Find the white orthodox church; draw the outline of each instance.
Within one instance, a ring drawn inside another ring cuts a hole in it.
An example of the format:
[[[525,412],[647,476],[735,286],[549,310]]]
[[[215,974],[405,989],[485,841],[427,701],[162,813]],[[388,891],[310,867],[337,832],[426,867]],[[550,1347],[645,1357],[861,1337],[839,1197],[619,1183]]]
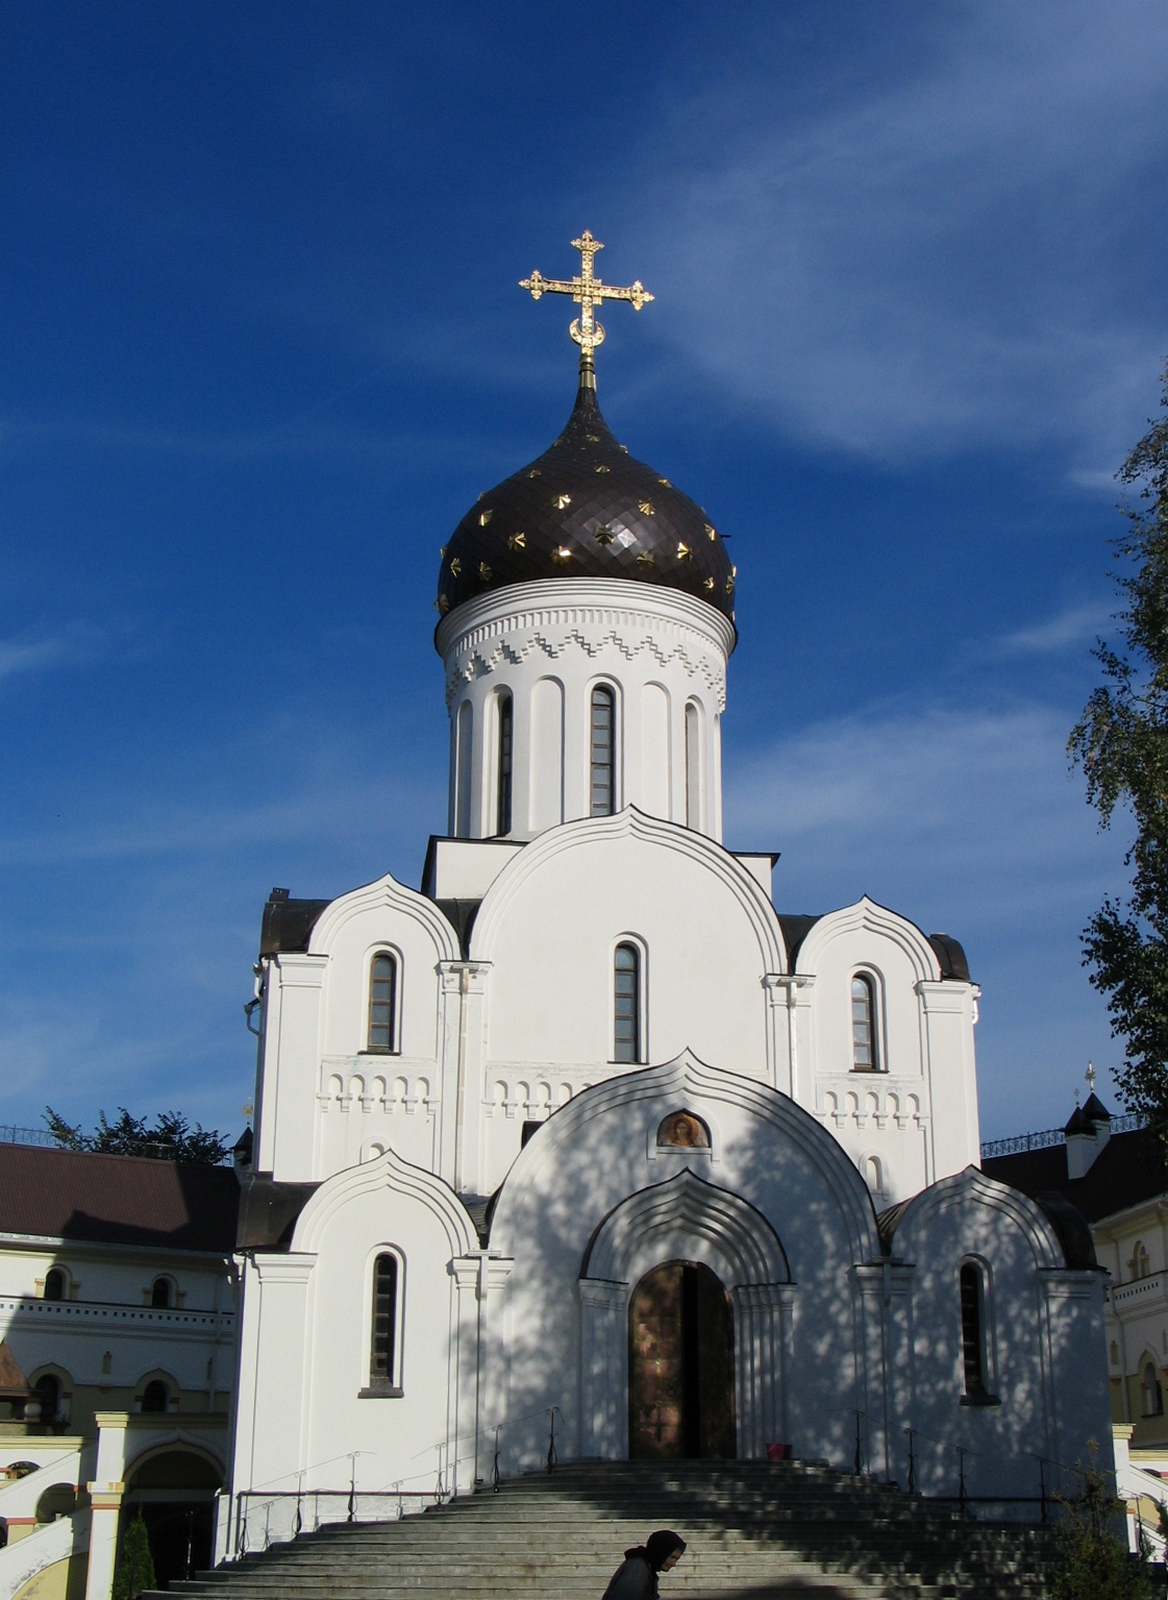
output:
[[[721,735],[736,574],[710,515],[615,441],[596,406],[593,242],[585,238],[584,275],[566,286],[583,305],[581,387],[568,426],[543,456],[477,500],[443,551],[436,636],[451,726],[447,831],[431,839],[419,890],[385,876],[327,903],[274,892],[266,908],[257,985],[261,1022],[253,1161],[242,1199],[240,1350],[232,1486],[236,1497],[300,1488],[460,1492],[543,1464],[552,1431],[558,1458],[811,1457],[908,1480],[955,1494],[960,1446],[969,1494],[1036,1496],[1042,1461],[1072,1465],[1095,1439],[1111,1460],[1102,1275],[1081,1217],[1057,1196],[1034,1201],[980,1172],[975,1045],[978,994],[960,945],[866,899],[819,916],[779,914],[771,902],[771,855],[729,851],[721,842]]]

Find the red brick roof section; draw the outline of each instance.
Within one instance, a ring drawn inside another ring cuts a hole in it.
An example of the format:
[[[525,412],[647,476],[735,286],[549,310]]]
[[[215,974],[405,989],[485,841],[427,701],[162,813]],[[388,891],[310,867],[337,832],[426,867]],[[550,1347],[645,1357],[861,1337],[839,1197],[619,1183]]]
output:
[[[0,1233],[231,1254],[235,1241],[240,1186],[231,1168],[176,1164],[170,1161],[84,1153],[16,1145],[0,1145]]]

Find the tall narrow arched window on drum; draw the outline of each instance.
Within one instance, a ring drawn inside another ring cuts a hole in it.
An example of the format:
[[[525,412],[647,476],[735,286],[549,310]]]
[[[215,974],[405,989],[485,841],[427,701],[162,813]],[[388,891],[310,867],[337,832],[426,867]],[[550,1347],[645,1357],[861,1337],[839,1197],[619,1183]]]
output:
[[[616,947],[614,958],[614,1061],[634,1063],[641,1061],[641,1034],[640,953],[634,944],[622,943]]]
[[[871,979],[861,974],[853,976],[851,984],[851,1006],[853,1071],[874,1071],[879,1069],[876,1036],[876,1013],[874,987]]]
[[[497,702],[497,785],[495,833],[501,837],[511,832],[512,820],[513,717],[513,702],[511,694],[501,694]]]
[[[368,1033],[367,1048],[369,1052],[391,1053],[395,1047],[396,980],[397,976],[395,957],[382,951],[373,957],[371,965]]]
[[[590,815],[607,816],[613,813],[615,806],[615,768],[614,764],[615,728],[615,697],[612,689],[605,686],[593,687],[591,698],[591,747],[590,751],[591,785]]]

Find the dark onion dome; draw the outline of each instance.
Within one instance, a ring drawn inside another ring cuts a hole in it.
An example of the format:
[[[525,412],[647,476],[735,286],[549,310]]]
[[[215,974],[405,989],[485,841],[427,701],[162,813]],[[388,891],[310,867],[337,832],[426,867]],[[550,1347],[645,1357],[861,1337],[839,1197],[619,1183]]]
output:
[[[485,592],[540,579],[578,576],[626,579],[680,590],[712,605],[733,621],[735,572],[723,542],[703,510],[659,473],[631,457],[615,439],[601,415],[589,375],[583,376],[573,412],[562,434],[544,454],[486,494],[466,513],[443,552],[437,606],[442,615]]]

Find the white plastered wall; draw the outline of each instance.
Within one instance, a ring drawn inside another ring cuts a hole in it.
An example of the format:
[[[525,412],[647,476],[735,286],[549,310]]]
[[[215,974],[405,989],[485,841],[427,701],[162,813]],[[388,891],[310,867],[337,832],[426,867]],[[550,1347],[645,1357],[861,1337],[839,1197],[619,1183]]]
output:
[[[901,1336],[890,1345],[890,1365],[903,1373],[905,1420],[922,1433],[915,1465],[917,1481],[927,1493],[954,1494],[958,1483],[957,1444],[966,1445],[966,1488],[970,1496],[990,1492],[1037,1496],[1041,1488],[1037,1457],[1044,1457],[1046,1491],[1078,1492],[1073,1467],[1089,1458],[1095,1441],[1100,1469],[1111,1468],[1111,1427],[1101,1271],[1069,1269],[1054,1227],[1033,1201],[971,1167],[930,1187],[909,1205],[892,1240],[892,1254],[911,1265],[911,1318],[902,1312],[893,1321]],[[967,1259],[981,1267],[985,1291],[983,1312],[989,1387],[998,1405],[962,1405],[964,1388],[959,1270]],[[908,1469],[902,1445],[901,1474]]]
[[[526,1116],[546,1114],[540,1103],[546,1095],[552,1107],[586,1085],[629,1070],[613,1058],[613,955],[618,942],[631,941],[642,951],[642,1060],[667,1061],[687,1048],[739,1075],[785,1085],[785,1059],[775,1062],[775,1040],[785,1048],[785,1036],[772,1026],[773,991],[764,980],[784,964],[779,924],[756,877],[720,847],[704,837],[629,810],[613,818],[584,820],[543,836],[510,861],[484,899],[473,928],[470,955],[490,967],[486,985],[487,1049],[478,1090],[485,1103],[482,1193],[496,1187],[519,1148],[519,1125]],[[516,1091],[505,1103],[497,1085]]]
[[[915,1194],[928,1183],[959,1171],[980,1158],[974,1041],[975,985],[942,978],[935,951],[914,924],[865,898],[817,920],[797,952],[796,973],[803,983],[787,986],[792,1002],[799,1098],[842,1143],[867,1177],[877,1161],[882,1183],[875,1196],[879,1209]],[[852,1071],[851,984],[857,974],[869,978],[875,1002],[874,1025],[878,1071]]]
[[[419,1165],[433,1167],[441,1160],[439,1114],[446,1043],[442,964],[458,961],[456,933],[432,901],[387,876],[331,902],[313,929],[307,953],[282,953],[266,962],[262,1059],[257,1097],[256,1168],[284,1181],[315,1181],[360,1162],[374,1146],[393,1147]],[[397,964],[397,1047],[392,1054],[366,1051],[372,957],[383,950],[392,954]]]
[[[432,1491],[439,1477],[450,1490],[469,1490],[473,1481],[478,1348],[480,1253],[470,1218],[445,1184],[389,1153],[323,1183],[301,1214],[288,1253],[256,1252],[246,1268],[234,1489],[345,1488],[349,1482],[351,1452],[357,1452],[357,1488]],[[370,1386],[371,1290],[374,1261],[385,1250],[399,1257],[396,1382],[400,1395],[362,1395]]]

